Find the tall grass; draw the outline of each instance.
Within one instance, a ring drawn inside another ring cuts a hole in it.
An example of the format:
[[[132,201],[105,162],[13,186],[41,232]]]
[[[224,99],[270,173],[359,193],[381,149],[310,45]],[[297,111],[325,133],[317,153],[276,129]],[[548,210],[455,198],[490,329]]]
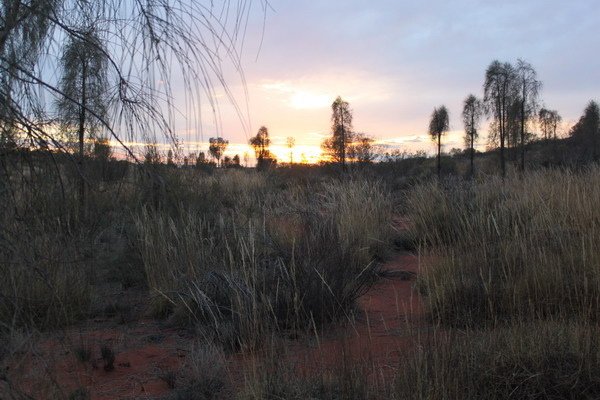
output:
[[[356,299],[371,283],[378,265],[376,258],[389,239],[387,235],[391,211],[391,198],[381,184],[363,182],[333,183],[286,190],[257,191],[254,186],[237,185],[239,175],[223,175],[211,184],[225,187],[248,188],[229,198],[233,202],[216,215],[208,215],[187,210],[173,218],[146,210],[136,218],[139,235],[139,246],[144,262],[148,285],[154,296],[154,314],[172,315],[175,321],[191,323],[201,329],[209,329],[216,340],[227,338],[227,345],[254,345],[271,330],[308,329],[324,322],[347,317]],[[249,204],[261,204],[261,208],[249,213]]]
[[[600,198],[600,169],[596,167],[581,173],[566,171],[546,171],[527,174],[523,179],[512,179],[503,183],[494,177],[479,183],[458,183],[444,187],[433,184],[418,186],[409,194],[408,205],[415,225],[416,235],[429,245],[419,282],[435,321],[457,325],[478,325],[490,322],[552,318],[572,318],[595,321],[600,311],[600,209],[597,205]]]
[[[430,314],[437,325],[432,334],[417,345],[415,351],[400,362],[395,390],[399,398],[422,399],[590,399],[600,397],[600,344],[597,333],[600,308],[600,210],[597,206],[600,195],[600,168],[594,167],[584,171],[540,171],[502,181],[493,177],[474,183],[458,181],[417,186],[409,193],[407,201],[423,261],[418,282]]]
[[[401,359],[394,387],[395,398],[421,400],[462,399],[466,400],[491,399],[592,399],[600,398],[600,340],[595,329],[578,324],[570,325],[554,322],[522,324],[484,332],[458,331],[437,336],[417,347],[407,356]]]

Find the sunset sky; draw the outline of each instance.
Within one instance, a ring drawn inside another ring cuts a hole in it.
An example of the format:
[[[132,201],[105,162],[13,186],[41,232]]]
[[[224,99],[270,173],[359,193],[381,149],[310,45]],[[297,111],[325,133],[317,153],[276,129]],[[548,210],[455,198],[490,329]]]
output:
[[[203,118],[203,130],[181,128],[178,132],[188,151],[203,150],[209,137],[219,134],[231,142],[229,154],[248,152],[246,143],[262,124],[268,127],[274,143],[274,152],[280,157],[287,157],[288,151],[283,146],[288,135],[296,139],[295,159],[299,160],[302,154],[310,161],[319,155],[319,143],[330,133],[330,105],[338,94],[349,102],[354,112],[354,129],[373,136],[381,144],[396,148],[433,150],[427,134],[428,118],[434,107],[445,104],[450,110],[451,131],[445,142],[445,148],[462,147],[462,123],[460,117],[463,99],[470,93],[481,96],[485,68],[494,60],[516,62],[517,58],[523,58],[535,67],[544,85],[541,98],[544,105],[560,112],[567,126],[578,118],[589,101],[600,97],[600,3],[596,0],[524,0],[516,1],[454,0],[432,0],[425,2],[390,0],[369,1],[295,0],[273,0],[262,24],[263,15],[258,2],[251,16],[245,39],[243,63],[248,98],[244,97],[244,85],[231,68],[226,68],[226,78],[242,112],[239,116],[224,95],[218,95],[220,124],[215,124],[212,118]],[[205,104],[204,115],[210,115],[210,108]]]

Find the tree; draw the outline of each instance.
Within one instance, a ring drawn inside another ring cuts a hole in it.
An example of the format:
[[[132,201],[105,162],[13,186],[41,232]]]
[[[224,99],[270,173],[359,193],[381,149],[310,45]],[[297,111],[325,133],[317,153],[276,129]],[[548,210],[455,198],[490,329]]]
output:
[[[559,113],[555,110],[549,110],[545,108],[540,108],[538,115],[538,119],[543,138],[544,140],[557,139],[557,130],[562,118]]]
[[[290,165],[294,164],[293,163],[293,152],[292,150],[295,145],[295,138],[291,137],[287,137],[286,140],[286,144],[288,148],[290,151]]]
[[[104,161],[109,161],[112,157],[112,148],[108,139],[104,137],[94,138],[93,153],[93,158]]]
[[[436,141],[438,150],[437,159],[437,171],[438,179],[442,178],[441,177],[441,138],[444,133],[448,131],[449,127],[449,115],[446,107],[442,105],[438,108],[435,108],[431,116],[429,127],[429,133],[434,141]]]
[[[478,98],[471,94],[464,101],[462,116],[465,130],[465,143],[469,149],[470,157],[470,176],[474,177],[474,158],[475,150],[474,146],[476,141],[478,138],[478,127],[483,114],[483,103]]]
[[[486,70],[484,86],[484,102],[486,114],[492,117],[493,121],[490,131],[490,137],[491,141],[498,141],[500,148],[500,156],[502,177],[506,177],[505,152],[509,123],[511,119],[509,111],[510,107],[514,104],[515,94],[515,73],[514,69],[510,63],[501,63],[495,59]]]
[[[258,131],[256,135],[249,140],[250,145],[252,146],[255,152],[255,156],[257,161],[257,168],[262,169],[270,167],[272,164],[276,163],[276,159],[272,154],[269,149],[271,142],[269,135],[268,127],[261,126]]]
[[[216,161],[218,166],[220,160],[224,153],[230,141],[224,139],[220,137],[214,138],[209,138],[209,151],[211,155]]]
[[[210,101],[214,99],[214,89],[210,82],[220,82],[227,90],[223,63],[228,60],[240,71],[242,39],[241,35],[247,16],[251,15],[254,1],[237,4],[229,0],[214,4],[202,1],[172,0],[134,1],[27,0],[3,0],[0,5],[0,103],[3,107],[1,125],[17,127],[33,145],[54,151],[65,149],[57,139],[55,126],[48,122],[52,120],[49,98],[71,103],[81,108],[80,98],[75,98],[61,90],[58,80],[60,63],[56,56],[61,48],[75,42],[85,42],[93,48],[97,45],[80,27],[92,21],[101,33],[106,47],[101,50],[106,57],[115,101],[115,113],[100,120],[112,139],[125,147],[131,157],[136,157],[123,142],[123,138],[148,139],[149,132],[164,132],[168,139],[174,139],[175,119],[171,118],[179,88],[171,84],[172,76],[182,77],[187,91],[196,100],[200,91],[206,94]],[[87,106],[87,117],[98,115]]]
[[[171,167],[175,167],[174,154],[172,150],[173,149],[169,149],[167,153],[167,166]]]
[[[375,158],[375,154],[373,148],[374,139],[364,134],[355,134],[353,142],[350,146],[348,150],[348,154],[350,159],[355,162],[364,164],[372,162]]]
[[[158,153],[157,145],[155,144],[149,144],[146,146],[146,150],[144,154],[144,162],[145,164],[154,165],[161,164],[162,162],[162,158],[159,152]]]
[[[339,163],[345,167],[347,150],[353,141],[352,124],[353,115],[348,102],[344,101],[340,96],[332,104],[332,115],[331,119],[332,123],[332,137],[325,140],[321,146],[326,155],[334,162]]]
[[[600,151],[600,108],[595,101],[591,101],[586,108],[583,115],[573,127],[571,131],[571,138],[580,146],[582,159],[586,161],[590,160],[595,161],[599,161]]]
[[[85,179],[83,174],[84,162],[84,145],[86,137],[93,138],[101,125],[101,120],[105,119],[109,104],[107,74],[107,66],[108,60],[104,46],[94,28],[88,28],[78,37],[71,37],[64,49],[60,62],[62,76],[58,88],[66,95],[56,100],[56,105],[61,126],[69,139],[72,135],[73,130],[76,129],[78,148],[79,186],[79,199],[82,210],[85,202]]]
[[[515,71],[519,109],[520,133],[520,151],[521,156],[520,163],[521,171],[525,171],[525,148],[528,137],[527,132],[527,126],[531,118],[536,115],[538,97],[542,84],[537,78],[537,74],[534,68],[528,63],[519,58]]]

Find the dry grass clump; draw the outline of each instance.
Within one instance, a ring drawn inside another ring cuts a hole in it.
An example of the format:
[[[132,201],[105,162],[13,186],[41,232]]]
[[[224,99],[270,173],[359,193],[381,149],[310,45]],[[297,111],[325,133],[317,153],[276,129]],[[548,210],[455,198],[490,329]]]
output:
[[[510,179],[504,183],[494,178],[471,184],[463,182],[444,187],[433,184],[418,186],[409,194],[408,205],[416,227],[416,235],[426,243],[430,261],[424,263],[419,282],[433,317],[438,321],[456,325],[469,325],[511,320],[525,320],[555,317],[597,320],[600,310],[600,210],[597,206],[600,195],[600,168],[595,167],[583,172],[557,171],[544,171],[527,174],[523,179]]]
[[[82,252],[82,238],[71,232],[58,221],[28,221],[27,226],[22,223],[11,221],[0,229],[0,277],[0,324],[7,326],[32,326],[43,329],[61,326],[74,322],[87,312],[91,301],[90,288],[90,266],[85,264]]]
[[[600,341],[596,329],[590,326],[552,322],[544,322],[500,328],[488,332],[466,331],[439,335],[417,347],[411,356],[401,359],[394,390],[398,399],[418,399],[422,400],[451,399],[463,400],[496,399],[591,399],[600,397]]]
[[[417,186],[409,193],[407,203],[415,225],[415,236],[421,240],[421,253],[425,255],[418,283],[434,321],[444,327],[418,346],[416,351],[401,363],[395,390],[399,398],[416,399],[588,399],[600,397],[600,341],[598,337],[598,317],[600,310],[600,210],[597,206],[600,195],[600,168],[594,167],[584,171],[539,171],[503,182],[495,177],[473,183],[455,181],[445,185],[430,184]]]
[[[173,383],[174,391],[168,398],[174,400],[207,400],[229,398],[229,389],[227,386],[227,376],[225,355],[219,348],[212,344],[195,344],[188,355],[184,364]]]
[[[213,339],[228,341],[225,345],[249,345],[248,340],[255,341],[272,329],[303,329],[348,315],[356,299],[373,279],[376,266],[375,255],[390,240],[386,237],[391,213],[390,195],[378,183],[350,182],[280,191],[273,188],[269,191],[248,187],[249,193],[233,196],[238,201],[214,216],[187,210],[174,217],[146,210],[136,218],[140,250],[144,262],[148,284],[154,295],[154,314],[172,315],[177,321],[195,324],[206,332],[207,327],[213,329]],[[254,217],[246,210],[249,203],[261,215]],[[237,181],[240,177],[235,173],[224,179]]]
[[[299,365],[290,360],[286,347],[281,348],[281,344],[272,344],[269,348],[267,354],[245,371],[245,379],[238,393],[236,398],[240,400],[276,400],[280,399],[293,400],[362,400],[391,398],[385,389],[379,388],[370,378],[369,367],[352,360],[351,357],[345,359],[336,367],[325,367],[310,363]]]

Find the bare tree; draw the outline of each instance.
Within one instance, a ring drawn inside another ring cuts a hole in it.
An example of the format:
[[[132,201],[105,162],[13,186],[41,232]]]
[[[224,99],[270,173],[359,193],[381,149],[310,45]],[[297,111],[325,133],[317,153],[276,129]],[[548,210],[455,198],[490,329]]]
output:
[[[506,177],[505,153],[510,117],[509,108],[514,104],[515,92],[515,71],[510,63],[501,63],[495,59],[486,70],[484,86],[484,102],[486,114],[493,118],[493,122],[491,126],[490,139],[499,141],[501,168],[502,176]]]
[[[220,160],[224,153],[230,141],[224,139],[220,137],[214,138],[209,138],[209,151],[211,155],[216,161],[218,166],[220,161]]]
[[[474,158],[475,150],[474,145],[479,136],[478,131],[479,126],[483,113],[483,102],[471,94],[464,101],[462,116],[465,130],[465,141],[470,153],[470,176],[474,177]]]
[[[516,83],[518,91],[519,116],[520,126],[520,165],[521,171],[525,171],[525,148],[528,136],[527,131],[527,126],[531,119],[536,115],[538,103],[538,99],[542,84],[537,78],[537,74],[534,68],[528,63],[520,59],[518,59],[515,73],[516,77]]]
[[[446,107],[442,105],[438,108],[435,108],[431,116],[429,127],[429,133],[433,140],[437,142],[437,171],[438,179],[442,178],[441,177],[441,138],[443,134],[449,130],[449,116],[448,111]]]
[[[348,102],[344,101],[340,96],[332,104],[332,115],[331,119],[332,123],[332,137],[325,140],[321,146],[326,155],[333,161],[339,163],[345,167],[346,161],[347,150],[353,141],[352,124],[353,115]]]

